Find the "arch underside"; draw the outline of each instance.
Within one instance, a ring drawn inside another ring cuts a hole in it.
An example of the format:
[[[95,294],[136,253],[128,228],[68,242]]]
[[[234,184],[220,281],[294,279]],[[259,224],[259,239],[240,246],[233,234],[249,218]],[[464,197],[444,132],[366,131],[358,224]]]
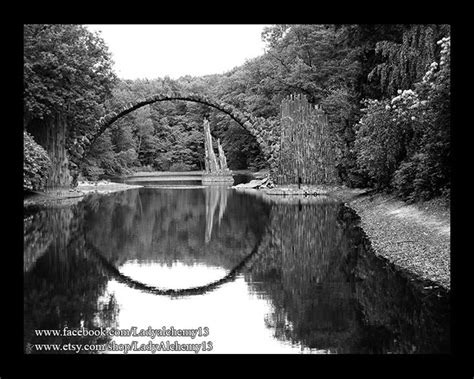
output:
[[[101,266],[117,280],[117,281],[125,284],[131,288],[144,292],[156,295],[176,297],[199,295],[213,291],[225,284],[232,281],[241,273],[245,270],[250,269],[261,251],[265,251],[261,247],[261,239],[248,255],[222,278],[202,286],[180,289],[167,289],[159,288],[140,282],[121,273],[112,263],[107,260],[99,249],[86,240],[86,246],[91,253],[97,258]]]
[[[98,123],[94,133],[90,138],[84,137],[80,140],[75,142],[70,151],[74,161],[81,162],[87,156],[94,142],[116,121],[128,114],[144,106],[163,101],[188,101],[203,104],[219,110],[228,115],[257,139],[262,152],[265,156],[266,149],[262,145],[262,141],[257,132],[259,129],[258,120],[248,113],[240,111],[231,105],[211,98],[204,95],[191,93],[190,94],[171,93],[173,94],[160,94],[129,104],[118,109],[101,118]]]

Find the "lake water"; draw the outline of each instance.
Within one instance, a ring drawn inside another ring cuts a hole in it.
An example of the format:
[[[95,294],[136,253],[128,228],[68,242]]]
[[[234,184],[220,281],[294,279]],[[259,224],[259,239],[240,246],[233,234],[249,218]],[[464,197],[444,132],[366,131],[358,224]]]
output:
[[[359,226],[356,213],[340,202],[324,197],[275,201],[256,194],[242,193],[226,187],[207,187],[185,184],[160,186],[154,182],[149,186],[106,195],[89,195],[74,205],[25,210],[24,226],[24,283],[25,351],[29,353],[98,353],[102,354],[167,353],[201,354],[224,353],[250,354],[309,353],[446,353],[450,351],[449,297],[442,289],[431,289],[396,270],[384,260],[374,256]]]

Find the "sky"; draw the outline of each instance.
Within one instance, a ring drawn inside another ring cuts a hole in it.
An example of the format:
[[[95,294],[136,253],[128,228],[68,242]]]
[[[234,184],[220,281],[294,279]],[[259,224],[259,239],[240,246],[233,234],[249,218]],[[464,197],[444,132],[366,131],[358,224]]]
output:
[[[101,25],[84,25],[91,31],[100,31],[100,35],[108,46],[111,53],[116,74],[123,79],[153,78],[169,76],[173,80],[185,75],[198,76],[213,74],[221,74],[243,64],[247,60],[264,54],[264,44],[261,39],[261,33],[266,25],[248,24],[223,25],[205,24],[197,24],[193,25],[181,24],[162,25],[142,24],[129,25],[125,24],[115,24]]]

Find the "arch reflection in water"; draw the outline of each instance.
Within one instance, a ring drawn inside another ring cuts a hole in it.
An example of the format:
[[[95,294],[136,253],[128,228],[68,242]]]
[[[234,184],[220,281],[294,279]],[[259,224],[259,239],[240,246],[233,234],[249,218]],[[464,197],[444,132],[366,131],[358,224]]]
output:
[[[256,202],[247,196],[236,194],[222,195],[229,190],[214,188],[206,188],[193,190],[181,189],[157,189],[143,188],[98,199],[90,198],[84,224],[87,239],[103,253],[104,257],[117,267],[130,259],[159,261],[170,265],[176,261],[192,264],[200,262],[230,270],[249,254],[265,230],[270,207],[262,202]],[[213,190],[219,193],[214,195],[208,193]],[[217,203],[210,198],[217,199]],[[92,205],[97,201],[97,206]]]
[[[201,263],[197,263],[192,265],[186,265],[180,262],[175,262],[170,266],[154,261],[143,261],[131,260],[126,262],[119,268],[121,273],[130,278],[140,278],[141,282],[150,286],[158,288],[173,288],[178,290],[182,290],[188,288],[200,287],[217,281],[228,274],[228,271],[220,267],[207,266]]]
[[[210,278],[200,278],[200,281],[206,283],[199,286],[182,288],[160,288],[153,285],[147,284],[143,281],[143,278],[135,279],[123,273],[106,259],[100,251],[90,243],[86,243],[86,247],[91,253],[95,255],[101,265],[118,281],[127,285],[132,288],[155,295],[179,297],[194,295],[201,295],[214,290],[224,284],[232,281],[243,271],[252,264],[259,250],[259,245],[255,246],[251,253],[244,258],[240,263],[231,270],[227,272],[223,270],[219,270],[215,267],[211,267],[201,264],[200,266],[205,268],[206,274],[211,270],[215,272],[217,271],[226,272],[219,279],[212,281],[206,281]],[[137,273],[136,269],[134,273],[137,277],[143,276],[143,270]],[[176,276],[180,274],[174,270],[172,274]],[[161,269],[164,265],[158,263],[158,265]],[[166,268],[171,269],[168,264]],[[155,271],[155,275],[160,273]],[[174,264],[170,266],[176,266]],[[184,265],[178,265],[182,267]],[[194,267],[197,265],[191,265]]]
[[[31,332],[36,329],[86,326],[92,328],[100,326],[123,328],[159,328],[166,327],[185,328],[209,327],[210,335],[205,339],[213,342],[215,353],[259,353],[304,352],[326,353],[449,352],[449,298],[421,291],[407,278],[373,255],[358,226],[354,212],[342,204],[328,200],[285,204],[229,190],[213,194],[211,189],[164,189],[142,188],[104,196],[90,196],[75,206],[45,210],[25,218],[25,343],[39,341]],[[207,279],[219,282],[211,291],[204,291],[196,296],[157,296],[153,293],[138,291],[97,261],[99,256],[119,273],[150,287],[175,285],[180,288],[205,282],[176,282],[174,278],[186,271],[185,277],[195,269],[205,269]],[[229,274],[244,261],[248,262],[227,281],[220,282],[217,274]],[[124,337],[113,337],[117,343],[131,342]],[[55,339],[65,343],[72,341],[62,337]],[[141,338],[139,343],[147,343],[150,338]],[[151,266],[160,270],[146,271]],[[172,277],[163,282],[165,274]]]
[[[110,259],[121,274],[142,281],[142,286],[130,280],[122,280],[124,276],[116,276],[109,283],[107,292],[114,293],[120,305],[118,324],[121,329],[136,326],[145,328],[149,325],[158,328],[172,325],[176,328],[209,327],[216,353],[242,353],[246,352],[263,353],[300,351],[301,347],[276,340],[273,336],[272,331],[265,326],[264,315],[271,310],[272,303],[251,294],[248,285],[239,271],[256,253],[268,220],[269,206],[248,196],[237,194],[223,188],[207,188],[201,191],[159,192],[145,190],[139,194],[144,212],[133,218],[133,224],[127,232],[133,238],[137,238],[142,217],[148,218],[148,223],[158,222],[166,225],[166,233],[161,234],[158,228],[153,228],[151,233],[159,233],[149,240],[151,246],[141,245],[141,252],[131,247],[122,254],[129,256],[139,256],[132,262],[146,264],[153,259],[154,264],[169,268],[171,273],[175,267],[194,267],[205,264],[207,269],[216,268],[223,273],[235,272],[230,281],[218,281],[217,286],[209,285],[198,294],[203,296],[190,296],[192,292],[184,291],[184,296],[177,297],[155,296],[154,294],[174,294],[170,291],[156,291],[151,287],[162,287],[158,278],[148,281],[137,272],[127,272],[127,262],[108,252],[100,252],[100,255]],[[173,225],[186,224],[186,229],[195,239],[193,254],[189,253],[192,242],[188,237],[186,244],[178,249],[181,235],[180,230]],[[108,236],[104,232],[96,233],[92,228],[87,232],[88,240],[100,246],[107,246],[100,241]],[[130,343],[138,337],[116,337],[116,343]],[[162,248],[164,240],[173,253],[172,261]],[[137,208],[131,207],[121,214],[124,220],[132,218],[126,214]],[[107,213],[98,208],[96,214],[106,217]],[[123,224],[116,221],[116,228],[123,232]],[[159,220],[155,214],[152,209],[160,209]],[[102,227],[105,223],[97,221],[94,225]],[[146,343],[147,339],[143,337],[142,342]]]

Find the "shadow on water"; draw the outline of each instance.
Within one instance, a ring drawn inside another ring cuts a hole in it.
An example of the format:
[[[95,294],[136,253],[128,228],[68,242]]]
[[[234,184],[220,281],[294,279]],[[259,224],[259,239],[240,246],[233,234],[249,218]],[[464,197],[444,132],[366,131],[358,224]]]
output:
[[[72,338],[65,336],[36,337],[34,329],[47,329],[116,327],[120,308],[113,293],[107,293],[107,283],[114,279],[138,290],[163,296],[190,295],[203,296],[242,275],[249,287],[249,294],[271,302],[271,310],[262,316],[266,328],[272,330],[275,339],[310,349],[325,349],[335,353],[449,353],[449,296],[438,290],[427,291],[415,281],[372,253],[370,244],[360,228],[358,218],[354,211],[342,204],[331,200],[294,204],[276,203],[228,189],[211,187],[199,189],[163,189],[143,188],[102,196],[90,195],[76,205],[35,211],[25,217],[24,279],[25,325],[25,343],[70,343]],[[193,267],[196,263],[224,269],[226,274],[220,279],[206,282],[199,286],[178,291],[172,288],[159,289],[142,281],[140,277],[128,277],[120,269],[128,262],[152,262],[172,268],[176,262]],[[96,344],[108,342],[107,337],[74,337],[74,344]]]
[[[371,249],[370,243],[359,226],[359,218],[353,210],[342,204],[328,200],[317,205],[307,204],[292,205],[282,204],[273,205],[271,215],[271,243],[246,276],[256,292],[272,300],[275,310],[265,318],[268,326],[274,328],[276,338],[301,343],[311,348],[325,348],[337,353],[449,353],[449,296],[443,291],[423,291],[422,283],[415,283],[410,276],[400,272],[384,260],[375,256]]]
[[[24,220],[24,344],[26,352],[31,352],[30,345],[43,343],[54,344],[74,343],[86,345],[106,343],[109,338],[101,336],[84,336],[71,338],[67,336],[35,336],[35,329],[57,330],[86,328],[93,329],[104,327],[114,327],[118,308],[113,295],[106,296],[99,299],[103,295],[109,278],[105,270],[94,262],[86,251],[84,238],[75,238],[81,235],[83,211],[77,206],[62,208],[56,208],[40,211],[32,215],[28,215]]]

